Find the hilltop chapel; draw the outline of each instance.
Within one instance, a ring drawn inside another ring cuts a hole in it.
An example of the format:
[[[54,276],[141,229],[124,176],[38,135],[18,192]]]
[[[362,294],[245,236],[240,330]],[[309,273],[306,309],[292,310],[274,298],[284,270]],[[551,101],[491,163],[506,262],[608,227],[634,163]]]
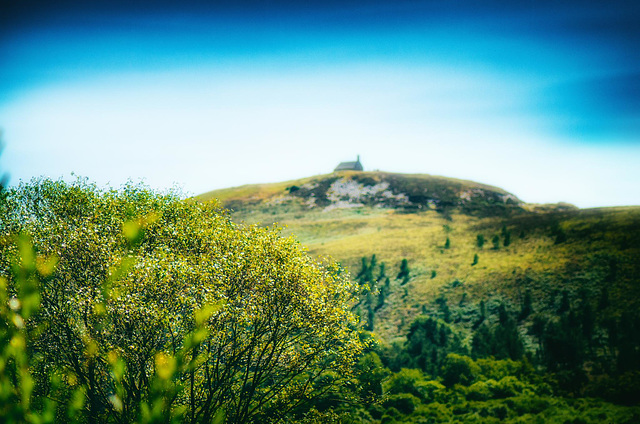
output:
[[[357,161],[353,162],[341,162],[334,170],[334,172],[350,170],[357,171],[363,171],[363,167],[360,161],[360,157],[358,154],[357,159]]]

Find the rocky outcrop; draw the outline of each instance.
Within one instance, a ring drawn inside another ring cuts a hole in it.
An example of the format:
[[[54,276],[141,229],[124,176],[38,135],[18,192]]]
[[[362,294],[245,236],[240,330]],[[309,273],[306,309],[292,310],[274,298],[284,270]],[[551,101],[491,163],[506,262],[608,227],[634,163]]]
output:
[[[301,199],[308,208],[321,208],[326,211],[342,208],[367,207],[392,208],[406,211],[431,209],[444,212],[454,209],[473,214],[499,214],[521,209],[524,203],[512,194],[497,188],[472,182],[425,175],[410,175],[373,172],[364,173],[346,173],[319,177],[299,186],[293,185],[287,187],[287,193],[281,193],[281,199]]]

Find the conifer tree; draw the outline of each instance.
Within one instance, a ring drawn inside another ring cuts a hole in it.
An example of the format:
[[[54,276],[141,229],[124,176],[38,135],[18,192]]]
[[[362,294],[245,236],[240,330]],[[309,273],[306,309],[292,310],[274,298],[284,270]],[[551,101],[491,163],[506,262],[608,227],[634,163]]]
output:
[[[492,239],[493,248],[494,250],[498,250],[500,246],[500,239],[498,235],[495,235]]]
[[[400,270],[397,276],[397,279],[401,279],[402,280],[402,284],[406,284],[409,281],[410,277],[410,272],[407,259],[405,257],[401,262],[400,266]]]
[[[523,298],[521,310],[519,315],[519,319],[522,320],[527,318],[533,311],[532,299],[530,291],[527,290],[524,295],[524,298]]]
[[[507,247],[510,245],[511,241],[511,233],[510,231],[506,231],[504,234],[503,244],[506,248]]]
[[[475,329],[479,327],[485,321],[486,317],[486,308],[484,300],[482,300],[479,305],[479,312],[478,310],[479,315],[478,320],[474,323],[473,328]]]
[[[447,298],[444,296],[440,296],[440,297],[436,299],[436,303],[438,304],[440,313],[444,321],[448,323],[451,321],[451,312],[449,307],[447,303]]]
[[[381,262],[379,266],[379,272],[377,278],[376,276],[376,281],[381,282],[379,281],[383,281],[386,277],[385,263],[383,262]]]

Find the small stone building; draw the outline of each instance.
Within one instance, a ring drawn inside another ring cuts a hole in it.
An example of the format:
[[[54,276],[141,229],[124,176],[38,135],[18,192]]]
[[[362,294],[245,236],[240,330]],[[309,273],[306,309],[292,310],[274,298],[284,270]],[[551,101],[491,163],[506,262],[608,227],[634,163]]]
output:
[[[360,158],[358,154],[356,162],[341,162],[334,170],[334,172],[351,170],[352,171],[363,171],[363,167],[360,161]]]

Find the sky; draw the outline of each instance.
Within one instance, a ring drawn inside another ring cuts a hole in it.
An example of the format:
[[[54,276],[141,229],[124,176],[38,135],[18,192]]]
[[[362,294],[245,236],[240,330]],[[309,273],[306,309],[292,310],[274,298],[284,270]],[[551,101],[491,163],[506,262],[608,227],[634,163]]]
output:
[[[79,175],[104,186],[117,187],[129,180],[140,181],[160,191],[177,186],[188,195],[246,184],[276,182],[329,173],[340,162],[360,157],[365,170],[438,175],[471,180],[500,187],[530,203],[568,202],[581,207],[640,205],[640,2],[571,0],[429,1],[334,0],[316,1],[226,1],[110,0],[78,1],[0,0],[0,126],[5,147],[0,159],[0,171],[9,173],[11,186],[38,176],[71,180]]]

